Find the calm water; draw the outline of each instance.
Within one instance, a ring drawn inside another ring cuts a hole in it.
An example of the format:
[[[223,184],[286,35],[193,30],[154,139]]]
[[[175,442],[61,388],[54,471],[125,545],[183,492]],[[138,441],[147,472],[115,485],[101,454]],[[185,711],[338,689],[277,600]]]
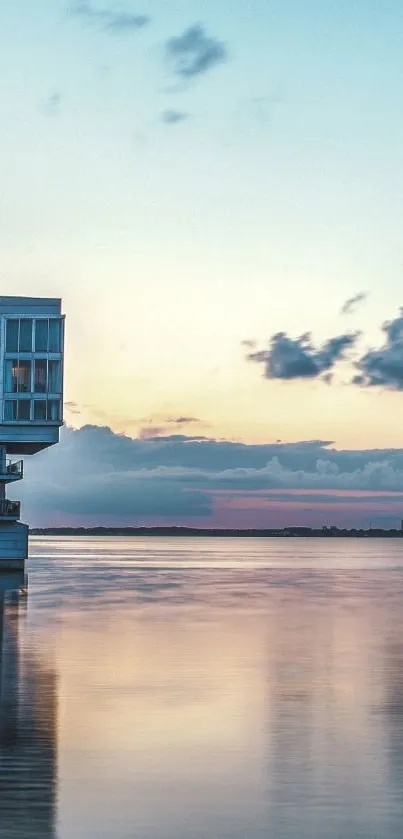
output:
[[[79,839],[312,839],[400,839],[403,834],[403,540],[250,540],[76,539],[32,539],[27,591],[16,578],[0,596],[0,838]]]

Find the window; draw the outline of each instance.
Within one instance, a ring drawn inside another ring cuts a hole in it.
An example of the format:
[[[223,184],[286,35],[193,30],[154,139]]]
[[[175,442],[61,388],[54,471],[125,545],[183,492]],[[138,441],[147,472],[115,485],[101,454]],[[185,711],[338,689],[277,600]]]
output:
[[[46,421],[47,413],[47,407],[46,400],[42,399],[43,400],[34,400],[34,420]]]
[[[49,321],[46,319],[38,319],[35,323],[35,352],[47,352],[48,348],[48,343]]]
[[[61,352],[61,319],[49,319],[49,352]]]
[[[49,360],[48,365],[48,393],[61,393],[61,366],[59,361]]]
[[[5,362],[5,372],[4,389],[6,393],[16,392],[20,392],[26,393],[31,391],[31,361],[22,359],[7,359]]]
[[[22,392],[26,393],[31,391],[31,360],[26,360],[20,359],[18,367],[18,392]]]
[[[32,400],[28,398],[21,397],[17,399],[6,399],[4,403],[4,422],[31,422],[31,419],[37,422],[45,423],[50,422],[61,422],[61,401],[58,399],[52,399],[48,400],[45,398]]]
[[[29,421],[30,419],[30,413],[31,399],[14,399],[12,400],[5,400],[4,407],[4,422]]]
[[[6,352],[18,352],[19,332],[19,319],[7,319],[6,330]]]
[[[58,318],[39,318],[34,320],[31,318],[8,318],[6,325],[6,353],[22,352],[29,353],[33,352],[40,353],[58,353],[62,351],[62,319]]]
[[[17,400],[5,400],[4,407],[4,420],[10,422],[17,420],[17,404],[18,406]]]
[[[33,323],[32,319],[28,318],[20,319],[19,344],[19,352],[32,352],[32,331]]]
[[[23,421],[30,421],[30,409],[31,401],[28,399],[19,399],[18,402],[18,420]]]
[[[36,359],[34,363],[35,364],[34,383],[34,392],[46,393],[47,389],[47,361],[43,359]]]
[[[5,368],[4,389],[6,393],[18,392],[18,359],[7,359],[5,362]]]
[[[60,400],[49,400],[47,404],[47,420],[54,422],[60,421]]]

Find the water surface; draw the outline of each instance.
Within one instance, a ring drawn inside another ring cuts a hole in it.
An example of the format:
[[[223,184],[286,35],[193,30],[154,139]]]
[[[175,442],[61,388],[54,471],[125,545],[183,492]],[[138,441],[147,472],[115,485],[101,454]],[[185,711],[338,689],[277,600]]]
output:
[[[0,839],[47,839],[272,839],[399,839],[403,834],[403,540],[282,539],[34,538],[31,543],[27,592],[17,579],[0,598],[2,622],[0,668]]]

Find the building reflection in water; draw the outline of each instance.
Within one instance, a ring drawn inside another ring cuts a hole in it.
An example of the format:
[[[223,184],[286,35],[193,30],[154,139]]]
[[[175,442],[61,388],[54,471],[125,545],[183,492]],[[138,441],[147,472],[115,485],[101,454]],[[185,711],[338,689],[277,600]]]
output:
[[[24,575],[11,575],[1,574],[0,579],[0,839],[35,839],[55,839],[56,762],[57,756],[57,702],[56,679],[54,672],[41,663],[23,642],[23,623],[26,610],[27,598]]]

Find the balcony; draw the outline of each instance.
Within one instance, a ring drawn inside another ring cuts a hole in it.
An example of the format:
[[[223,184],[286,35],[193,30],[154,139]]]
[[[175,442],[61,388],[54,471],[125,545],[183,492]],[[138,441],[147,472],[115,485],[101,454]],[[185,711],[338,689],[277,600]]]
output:
[[[23,460],[12,462],[14,461],[8,461],[6,467],[6,474],[14,479],[18,480],[23,478]]]
[[[0,519],[13,520],[18,520],[20,517],[20,510],[21,504],[19,501],[15,501],[7,499],[3,499],[5,500],[0,500]]]
[[[5,467],[0,467],[0,481],[7,483],[13,482],[19,480],[23,479],[23,461],[21,460],[13,462],[11,460],[7,462]]]

